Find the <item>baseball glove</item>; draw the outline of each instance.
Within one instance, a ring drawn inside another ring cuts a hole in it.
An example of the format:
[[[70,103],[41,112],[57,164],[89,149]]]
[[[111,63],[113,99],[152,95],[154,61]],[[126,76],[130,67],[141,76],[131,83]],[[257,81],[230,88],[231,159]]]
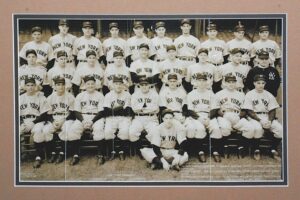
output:
[[[261,124],[264,129],[270,129],[271,127],[271,121],[267,120],[261,120]]]

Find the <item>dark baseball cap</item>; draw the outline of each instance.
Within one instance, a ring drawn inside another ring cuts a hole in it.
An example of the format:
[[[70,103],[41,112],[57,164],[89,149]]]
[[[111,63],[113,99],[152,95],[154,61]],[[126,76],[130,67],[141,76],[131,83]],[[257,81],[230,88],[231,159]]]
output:
[[[227,74],[225,77],[225,82],[233,81],[236,82],[237,80],[235,75],[231,74]]]
[[[174,116],[174,114],[172,110],[170,109],[166,109],[162,111],[161,116],[162,117],[163,117],[167,114],[170,114]]]
[[[117,22],[113,22],[109,24],[109,31],[110,29],[116,27],[114,28],[119,28],[118,23]]]
[[[92,50],[88,50],[86,53],[86,57],[89,57],[91,55],[97,56],[96,52]]]
[[[67,57],[67,55],[66,51],[62,50],[60,51],[58,51],[56,55],[57,55],[57,58],[64,56]]]
[[[113,83],[118,83],[116,82],[120,83],[123,83],[123,79],[121,77],[115,76],[113,78]]]
[[[259,27],[259,32],[268,31],[269,31],[269,26],[267,25],[263,25]]]
[[[124,53],[121,51],[116,51],[113,53],[113,57],[118,57],[119,56],[124,57]]]
[[[269,53],[267,51],[263,50],[259,52],[258,53],[257,55],[259,59],[269,59]]]
[[[25,78],[25,85],[29,83],[37,84],[36,83],[36,82],[34,78],[30,77],[31,78]]]
[[[188,19],[182,19],[181,21],[181,25],[187,24],[191,25],[191,21]]]
[[[142,21],[134,21],[133,28],[135,28],[135,29],[140,27],[143,28],[144,28],[144,26]]]
[[[259,81],[266,81],[266,80],[265,76],[261,74],[258,74],[254,76],[254,82]]]
[[[208,56],[208,49],[206,48],[200,48],[198,52],[198,56],[200,53],[206,53]]]
[[[147,48],[149,50],[150,49],[148,44],[144,43],[143,43],[139,45],[139,49],[143,48]]]
[[[171,44],[173,45],[168,45],[166,49],[167,52],[171,50],[175,50],[176,52],[176,49],[175,45]]]
[[[169,74],[168,76],[168,80],[174,79],[172,80],[178,80],[177,74]]]
[[[35,54],[33,55],[37,56],[37,54],[35,50],[33,49],[28,49],[28,51],[27,49],[25,53],[26,57],[30,54]]]
[[[54,83],[56,84],[61,83],[65,84],[65,78],[61,76],[57,76],[53,78]]]
[[[165,27],[165,22],[160,21],[155,24],[155,29],[157,29],[161,27]]]
[[[37,32],[43,33],[42,32],[42,28],[38,26],[34,26],[36,27],[32,27],[31,31],[32,33]]]
[[[198,73],[196,76],[197,81],[198,80],[203,79],[203,80],[207,80],[207,75],[203,73]]]
[[[85,21],[84,23],[83,21],[82,27],[84,28],[88,27],[92,28],[93,26],[92,22],[90,21]]]
[[[59,21],[59,25],[67,25],[68,27],[69,23],[68,20],[64,19],[60,19]]]
[[[236,32],[241,31],[245,31],[245,29],[244,25],[242,25],[240,21],[239,21],[237,25],[235,26],[234,31]]]
[[[95,82],[96,81],[94,77],[95,76],[89,75],[88,75],[83,78],[84,82],[87,82],[91,80]]]
[[[243,53],[241,49],[239,48],[235,48],[231,50],[230,53],[231,54]]]
[[[217,25],[214,23],[209,23],[207,27],[207,29],[208,31],[213,30],[217,30]]]

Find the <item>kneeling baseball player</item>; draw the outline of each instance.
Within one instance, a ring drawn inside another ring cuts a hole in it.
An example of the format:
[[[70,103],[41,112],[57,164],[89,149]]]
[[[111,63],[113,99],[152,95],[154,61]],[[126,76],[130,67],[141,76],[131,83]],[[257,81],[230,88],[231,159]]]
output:
[[[160,169],[162,168],[166,170],[173,169],[179,171],[181,166],[188,161],[188,154],[183,149],[185,148],[180,148],[180,150],[176,150],[175,148],[177,141],[180,147],[184,146],[186,143],[185,131],[184,127],[176,120],[174,120],[174,115],[172,111],[166,108],[162,113],[162,117],[163,121],[157,128],[159,134],[153,135],[151,140],[152,148],[142,148],[141,153],[147,162],[151,163],[151,169]]]

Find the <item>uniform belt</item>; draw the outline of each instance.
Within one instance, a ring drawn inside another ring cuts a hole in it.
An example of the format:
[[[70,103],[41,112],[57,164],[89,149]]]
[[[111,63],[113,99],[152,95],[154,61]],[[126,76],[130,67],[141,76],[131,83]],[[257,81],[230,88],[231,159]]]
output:
[[[193,61],[196,59],[193,57],[178,57],[178,59],[185,61]]]
[[[80,62],[87,62],[87,60],[77,60]]]
[[[268,114],[268,112],[256,112],[256,114]]]
[[[109,61],[106,63],[111,64],[115,63],[113,62],[115,61]]]
[[[175,148],[171,148],[159,147],[162,149],[171,150],[169,149],[173,149]]]
[[[66,63],[72,63],[74,61],[72,60],[67,60]]]
[[[248,65],[248,61],[244,61],[244,62],[239,63],[243,65]]]
[[[158,59],[155,61],[160,62],[161,62],[165,60],[166,59]]]
[[[22,119],[32,118],[36,118],[38,116],[34,115],[24,115],[20,116],[21,118]]]
[[[232,109],[225,109],[224,112],[229,112],[238,113],[236,114],[240,113],[240,111]]]
[[[66,115],[66,113],[55,113],[52,115]]]
[[[157,114],[144,113],[136,113],[137,116],[153,116]]]
[[[208,113],[210,112],[202,111],[198,111],[198,112],[195,113]]]
[[[96,115],[98,113],[94,113],[88,112],[87,113],[83,113],[81,114],[92,115]]]
[[[180,111],[173,111],[173,113],[183,113]]]
[[[223,64],[221,63],[217,63],[219,64],[214,63],[210,63],[214,65],[215,66],[219,66]]]

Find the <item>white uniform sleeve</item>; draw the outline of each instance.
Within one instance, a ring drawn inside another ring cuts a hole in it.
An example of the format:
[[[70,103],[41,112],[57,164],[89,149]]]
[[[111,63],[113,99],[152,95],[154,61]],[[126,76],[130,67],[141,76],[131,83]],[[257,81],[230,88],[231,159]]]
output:
[[[69,110],[72,111],[74,110],[75,98],[71,93],[69,96],[70,101],[69,99],[70,105],[69,106]]]
[[[104,98],[103,107],[111,108],[111,93],[107,93]]]
[[[51,108],[47,101],[47,100],[44,96],[40,96],[40,113],[44,113],[51,110]]]
[[[275,58],[276,59],[281,58],[281,50],[278,44],[274,41],[275,45],[275,56],[274,54]]]
[[[23,47],[19,53],[19,57],[24,58],[22,59],[26,59],[26,52],[28,48],[27,47],[27,42]]]
[[[79,93],[75,99],[74,107],[74,111],[81,112],[81,105],[82,93],[80,93],[80,95]]]
[[[131,107],[131,95],[127,92],[126,91],[126,96],[124,108],[129,107]]]
[[[186,141],[186,131],[184,126],[176,120],[173,121],[173,122],[176,128],[176,135],[178,143],[179,144],[181,144],[185,139]]]
[[[250,95],[247,95],[250,93],[247,93],[245,97],[244,104],[242,105],[242,109],[253,110],[254,109],[252,103],[252,101]]]
[[[131,97],[131,107],[133,111],[135,111],[141,109],[141,105],[140,104],[137,100],[138,99],[137,96],[138,96],[137,93],[134,93]]]
[[[48,44],[47,43],[48,49],[48,53],[47,51],[48,57],[48,61],[52,60],[53,59],[54,59],[53,51],[52,46],[51,46]]]
[[[159,148],[161,144],[161,139],[160,134],[153,134],[151,139],[151,141],[152,139],[151,144],[158,146]],[[160,125],[156,128],[158,129],[158,133],[162,132],[160,130],[162,127],[162,125]]]
[[[217,103],[216,95],[212,92],[211,91],[210,105],[210,110],[219,109],[220,108]]]
[[[77,68],[74,74],[74,76],[72,80],[72,84],[73,83],[78,86],[80,86],[81,82],[81,71],[79,67],[79,69]]]
[[[167,104],[165,96],[166,94],[163,90],[161,93],[160,91],[159,98],[159,106],[162,107],[167,107]]]
[[[268,110],[270,111],[274,109],[279,108],[279,105],[277,101],[274,96],[270,93],[268,93],[269,98],[270,100],[268,106]]]
[[[98,112],[103,110],[104,98],[104,97],[100,92],[99,97],[99,101],[97,109],[98,109]]]

